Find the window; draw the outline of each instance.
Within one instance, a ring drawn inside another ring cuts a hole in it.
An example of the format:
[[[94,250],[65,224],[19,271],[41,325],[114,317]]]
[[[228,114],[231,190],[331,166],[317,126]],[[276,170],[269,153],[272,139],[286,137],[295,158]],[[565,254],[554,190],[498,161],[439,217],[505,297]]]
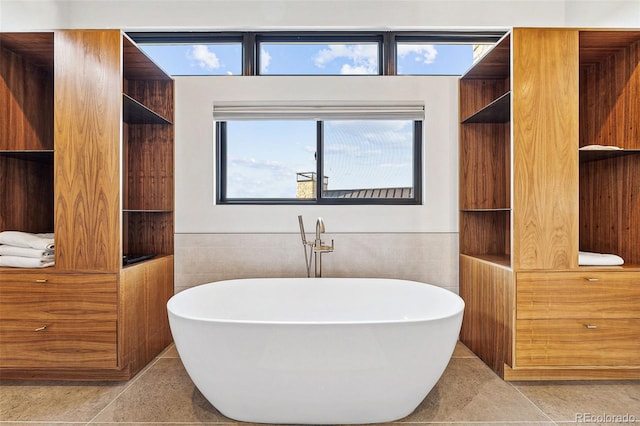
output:
[[[154,60],[164,71],[171,75],[243,75],[243,65],[244,39],[242,35],[234,33],[187,32],[157,33],[135,32],[128,34],[148,56]]]
[[[377,75],[381,74],[380,36],[348,35],[342,36],[326,34],[322,35],[264,35],[257,36],[259,75]]]
[[[407,42],[405,43],[397,42],[397,75],[462,75],[470,68],[473,63],[474,57],[474,45],[470,44],[438,44]]]
[[[390,32],[291,32],[233,32],[229,33],[201,32],[129,32],[129,36],[170,75],[462,75],[482,52],[482,48],[493,45],[504,35],[503,31]]]
[[[166,72],[171,75],[242,75],[242,43],[210,43],[208,44],[181,44],[159,45],[140,45],[141,49],[150,57]]]
[[[335,110],[322,120],[303,118],[254,118],[262,108],[244,111],[245,118],[218,120],[216,124],[217,152],[217,203],[284,203],[371,204],[419,204],[421,200],[421,166],[422,120],[392,117],[387,113],[377,118],[336,118]],[[303,115],[312,115],[305,109]]]

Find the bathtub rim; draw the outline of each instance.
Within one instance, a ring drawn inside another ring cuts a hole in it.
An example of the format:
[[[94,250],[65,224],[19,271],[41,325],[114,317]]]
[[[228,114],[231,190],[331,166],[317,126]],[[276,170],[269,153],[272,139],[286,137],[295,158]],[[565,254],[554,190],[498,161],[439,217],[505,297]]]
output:
[[[276,277],[253,277],[251,278],[240,278],[223,280],[204,283],[191,287],[173,295],[167,302],[167,315],[182,319],[206,323],[262,326],[263,325],[294,326],[346,326],[350,325],[357,326],[370,325],[415,324],[439,321],[458,316],[463,315],[466,305],[464,301],[459,295],[448,289],[431,284],[412,280],[375,277],[352,277],[311,278],[289,277],[284,278]],[[178,314],[171,306],[175,297],[198,287],[208,285],[215,285],[240,281],[279,280],[310,280],[337,280],[342,279],[364,281],[368,280],[387,281],[393,281],[417,285],[428,286],[436,291],[450,293],[447,297],[452,296],[458,306],[446,315],[430,318],[398,319],[372,320],[300,320],[296,321],[286,320],[261,320],[208,318],[197,316]]]

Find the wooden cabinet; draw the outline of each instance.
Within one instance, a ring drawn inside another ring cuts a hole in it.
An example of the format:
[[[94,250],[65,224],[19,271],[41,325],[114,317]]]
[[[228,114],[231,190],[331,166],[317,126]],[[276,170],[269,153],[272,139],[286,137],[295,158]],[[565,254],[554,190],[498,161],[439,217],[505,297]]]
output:
[[[2,295],[0,299],[0,333],[2,344],[0,348],[0,364],[3,368],[16,367],[84,367],[116,368],[117,342],[116,328],[117,318],[117,277],[112,274],[96,274],[92,275],[31,273],[19,274],[11,273],[0,276]]]
[[[614,273],[586,270],[578,272],[523,272],[517,274],[516,311],[515,367],[530,366],[534,367],[547,366],[640,366],[640,292],[638,288],[640,281],[640,273],[626,271]]]
[[[640,307],[640,232],[636,224],[640,223],[640,50],[640,31],[592,30],[552,28],[514,28],[460,80],[460,293],[467,305],[460,339],[505,379],[547,379],[640,378]],[[587,267],[578,264],[578,251],[619,254],[626,261],[623,267]]]
[[[0,268],[0,303],[2,307],[1,378],[92,379],[128,379],[171,342],[165,303],[173,293],[173,81],[118,30],[64,30],[42,33],[0,33],[1,60],[0,101],[2,126],[0,130],[0,231],[55,232],[55,266],[44,269]],[[123,267],[124,254],[156,254],[154,260]]]

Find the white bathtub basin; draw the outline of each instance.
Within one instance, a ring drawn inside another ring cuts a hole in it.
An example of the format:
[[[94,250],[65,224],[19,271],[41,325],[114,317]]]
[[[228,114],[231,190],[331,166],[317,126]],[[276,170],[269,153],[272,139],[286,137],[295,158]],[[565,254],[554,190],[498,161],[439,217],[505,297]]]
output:
[[[465,303],[456,294],[432,285],[402,280],[343,278],[287,279],[243,279],[204,284],[176,294],[168,303],[170,324],[177,349],[188,373],[202,394],[223,414],[235,420],[262,423],[331,424],[388,422],[402,418],[410,414],[431,390],[447,366],[457,341]]]

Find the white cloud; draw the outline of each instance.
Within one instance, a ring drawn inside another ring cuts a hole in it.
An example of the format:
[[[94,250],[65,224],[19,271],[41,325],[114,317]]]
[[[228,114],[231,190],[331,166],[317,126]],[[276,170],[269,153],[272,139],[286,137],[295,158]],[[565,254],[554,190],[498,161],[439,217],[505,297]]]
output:
[[[328,45],[327,49],[322,49],[314,58],[314,62],[317,67],[323,68],[329,63],[335,60],[345,59],[351,62],[343,64],[341,68],[341,74],[378,74],[378,53],[376,45],[366,44],[346,45],[342,44],[340,45]]]
[[[262,74],[267,72],[271,61],[271,56],[268,51],[262,48],[261,47],[260,58],[260,73]]]
[[[402,44],[398,46],[397,53],[399,57],[404,57],[410,54],[415,55],[415,60],[419,62],[423,62],[425,64],[430,64],[434,62],[437,56],[438,52],[434,45],[414,44]]]
[[[189,59],[195,61],[198,66],[205,69],[217,69],[221,67],[221,64],[219,59],[215,53],[209,50],[208,46],[204,45],[196,45],[188,52],[187,56]]]

